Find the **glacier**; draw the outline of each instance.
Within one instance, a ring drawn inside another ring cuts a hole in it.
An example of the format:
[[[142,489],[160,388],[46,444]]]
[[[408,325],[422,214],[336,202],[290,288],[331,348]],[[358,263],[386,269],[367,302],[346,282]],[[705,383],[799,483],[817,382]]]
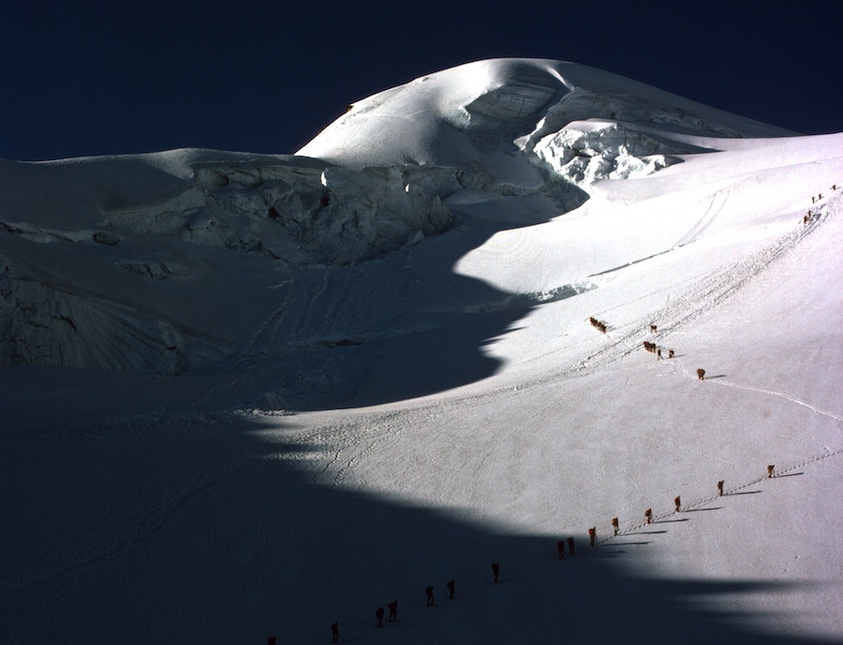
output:
[[[269,259],[261,271],[281,274],[286,285],[273,291],[279,307],[295,288],[296,272],[308,266],[310,274],[383,258],[445,232],[470,215],[471,203],[520,196],[539,219],[571,211],[587,200],[587,185],[602,180],[646,175],[681,161],[680,155],[706,151],[680,141],[677,133],[736,137],[783,135],[782,131],[681,99],[600,70],[555,61],[508,59],[473,63],[431,75],[358,102],[295,155],[263,156],[195,150],[106,159],[81,159],[44,163],[2,162],[2,282],[0,365],[34,364],[174,375],[256,351],[256,337],[268,321],[246,317],[221,330],[172,304],[177,292],[191,290],[191,299],[202,298],[195,282],[208,276],[206,254],[211,247]],[[68,262],[98,264],[97,284],[69,279],[72,272],[52,265],[60,255]],[[53,198],[30,199],[30,190],[59,195],[69,183],[82,200],[69,211]],[[334,328],[309,335],[344,338],[356,332]],[[274,347],[301,343],[295,333],[289,338],[273,335]],[[212,261],[226,263],[231,256],[217,254]],[[140,278],[155,281],[138,287]],[[247,303],[231,303],[243,311]]]
[[[830,643],[843,639],[840,533],[843,319],[843,133],[803,136],[723,112],[606,72],[568,62],[522,58],[479,61],[431,74],[358,101],[294,155],[196,149],[32,163],[0,160],[0,510],[0,642],[172,642],[325,642],[335,622],[344,640],[402,642],[546,642]],[[426,608],[423,588],[456,579],[456,597]],[[376,627],[374,610],[398,599],[400,621]],[[559,561],[556,544],[575,538],[577,552]],[[491,582],[491,562],[501,563],[500,583]]]

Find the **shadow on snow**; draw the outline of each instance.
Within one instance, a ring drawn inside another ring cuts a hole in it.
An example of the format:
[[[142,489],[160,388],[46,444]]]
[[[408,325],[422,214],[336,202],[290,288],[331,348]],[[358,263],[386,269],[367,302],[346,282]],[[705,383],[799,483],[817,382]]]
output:
[[[518,535],[477,523],[457,511],[415,507],[395,499],[324,485],[319,474],[330,460],[319,447],[295,440],[296,417],[275,417],[273,426],[248,418],[191,415],[77,423],[30,432],[2,435],[2,484],[12,507],[5,510],[0,593],[0,642],[9,643],[63,642],[178,643],[264,643],[271,634],[281,643],[329,643],[331,623],[338,621],[343,642],[536,642],[759,643],[785,645],[812,641],[752,629],[752,619],[727,608],[729,601],[747,594],[799,593],[802,586],[758,581],[676,580],[641,574],[634,562],[639,549],[658,549],[658,540],[644,548],[622,536],[590,550],[586,536],[577,534],[577,554],[558,561],[554,536]],[[375,629],[375,608],[399,601],[398,622]],[[425,608],[425,586],[434,585],[436,607]],[[500,583],[492,584],[491,562],[501,562]],[[450,601],[444,585],[455,579],[457,596]]]

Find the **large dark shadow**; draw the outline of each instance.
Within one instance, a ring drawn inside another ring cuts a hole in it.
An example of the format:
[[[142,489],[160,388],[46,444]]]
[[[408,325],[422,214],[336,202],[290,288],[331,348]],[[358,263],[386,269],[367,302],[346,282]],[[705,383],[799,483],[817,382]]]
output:
[[[458,274],[454,268],[458,261],[500,231],[536,225],[553,217],[586,199],[585,193],[569,187],[555,199],[548,196],[505,197],[488,195],[489,203],[455,207],[456,218],[453,230],[383,258],[343,268],[313,267],[298,269],[290,277],[285,296],[288,307],[266,327],[247,353],[237,355],[225,365],[200,373],[185,374],[184,379],[210,374],[234,378],[246,389],[269,394],[269,406],[298,410],[329,409],[375,405],[437,393],[490,377],[501,367],[500,361],[488,355],[485,347],[513,329],[539,303],[576,296],[578,292],[572,285],[555,285],[551,293],[519,294],[504,292],[479,279]]]
[[[198,397],[214,396],[209,405],[217,410],[239,404],[301,410],[373,405],[419,397],[481,380],[497,372],[501,363],[484,352],[487,344],[511,330],[537,303],[576,295],[571,285],[553,285],[542,295],[503,292],[480,279],[457,274],[455,264],[501,231],[538,225],[585,202],[587,195],[577,188],[549,181],[541,192],[532,187],[527,195],[500,195],[493,186],[456,197],[464,201],[447,205],[454,216],[452,228],[422,242],[355,265],[335,266],[282,260],[165,235],[142,234],[131,228],[106,227],[123,238],[111,245],[63,240],[50,244],[33,241],[25,226],[1,232],[10,284],[37,283],[39,289],[17,301],[17,311],[43,310],[44,322],[33,316],[9,319],[16,324],[1,362],[95,366],[163,374],[181,373],[171,388],[195,388]],[[58,202],[67,181],[74,185],[75,216],[87,226],[102,226],[108,208],[130,220],[144,194],[131,180],[156,188],[147,200],[163,199],[188,185],[138,161],[93,161],[75,168],[8,164],[7,183],[43,184],[42,197],[29,205],[20,195],[15,216],[40,226],[80,226],[75,220],[63,223]],[[74,309],[74,314],[48,316],[48,307]],[[323,166],[323,161],[296,159],[296,165]],[[48,328],[58,319],[60,333],[34,331]],[[513,152],[512,163],[529,164]],[[233,381],[239,385],[236,393],[225,391]],[[111,178],[101,186],[96,182],[100,174]]]
[[[331,622],[338,621],[344,642],[452,642],[762,643],[780,645],[820,641],[752,630],[751,617],[720,609],[726,600],[746,594],[798,592],[774,582],[680,580],[641,575],[635,565],[640,549],[658,549],[659,536],[643,546],[620,535],[616,543],[589,550],[585,536],[577,534],[578,554],[558,562],[554,538],[506,534],[436,509],[413,507],[394,499],[322,485],[317,474],[332,456],[323,454],[309,469],[294,465],[320,455],[321,446],[294,442],[297,417],[275,417],[275,431],[249,418],[208,414],[74,423],[0,436],[4,527],[0,587],[0,643],[265,643],[268,636],[277,634],[279,643],[329,643]],[[375,630],[374,608],[399,600],[399,621]],[[424,588],[433,584],[437,595],[436,608],[425,608]],[[501,583],[492,585],[491,562],[501,562]],[[456,580],[457,597],[449,602],[444,583]]]

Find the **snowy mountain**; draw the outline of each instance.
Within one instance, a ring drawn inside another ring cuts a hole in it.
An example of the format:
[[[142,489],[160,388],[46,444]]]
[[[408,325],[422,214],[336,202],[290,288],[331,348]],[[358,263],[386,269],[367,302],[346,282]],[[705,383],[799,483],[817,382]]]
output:
[[[5,163],[3,178],[6,274],[4,288],[2,363],[59,365],[172,375],[246,353],[277,351],[279,345],[339,341],[373,327],[354,313],[347,320],[337,320],[337,303],[329,303],[329,330],[322,321],[294,321],[295,329],[285,322],[300,316],[301,307],[284,304],[305,281],[303,299],[309,299],[314,286],[299,275],[302,266],[343,266],[381,257],[452,228],[461,205],[512,195],[531,199],[527,224],[550,218],[583,204],[589,192],[581,187],[603,178],[643,177],[682,160],[676,155],[709,150],[679,132],[736,136],[783,134],[775,129],[707,108],[598,70],[552,61],[509,60],[475,63],[436,74],[360,102],[295,156],[261,157],[204,151],[180,151],[130,158],[73,160],[48,164]],[[265,273],[277,284],[272,300],[242,289],[214,288],[220,277],[203,263],[219,263],[239,274],[242,258],[216,249],[240,251],[265,293]],[[55,264],[58,255],[97,274],[97,283]],[[224,301],[241,315],[225,322],[209,301]],[[247,314],[258,298],[270,306]],[[271,340],[260,336],[267,323],[273,328]],[[320,268],[315,279],[333,274]],[[244,301],[230,300],[239,290]]]
[[[0,165],[0,394],[6,523],[0,581],[0,642],[261,642],[276,632],[280,642],[326,642],[335,620],[343,638],[407,643],[554,642],[843,642],[843,562],[839,546],[843,407],[840,395],[843,135],[801,136],[717,110],[603,71],[557,60],[499,59],[465,64],[362,99],[294,155],[262,155],[204,150]],[[375,628],[374,608],[400,600],[399,622]],[[577,554],[558,562],[556,541],[574,536]],[[436,584],[437,606],[425,607],[424,587]],[[490,584],[489,563],[500,561],[501,584]],[[453,601],[443,594],[450,578],[458,582]]]

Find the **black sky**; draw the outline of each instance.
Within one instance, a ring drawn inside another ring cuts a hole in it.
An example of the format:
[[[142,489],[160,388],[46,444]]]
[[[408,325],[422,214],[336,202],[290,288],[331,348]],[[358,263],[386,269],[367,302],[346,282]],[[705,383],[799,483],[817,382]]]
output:
[[[31,0],[0,4],[0,159],[39,160],[88,155],[135,153],[190,147],[273,153],[294,153],[355,100],[437,70],[484,58],[514,56],[561,59],[598,67],[718,108],[803,133],[843,132],[841,97],[843,2],[776,3],[748,1],[694,3],[444,2],[291,2],[253,3],[144,0],[129,2]]]

